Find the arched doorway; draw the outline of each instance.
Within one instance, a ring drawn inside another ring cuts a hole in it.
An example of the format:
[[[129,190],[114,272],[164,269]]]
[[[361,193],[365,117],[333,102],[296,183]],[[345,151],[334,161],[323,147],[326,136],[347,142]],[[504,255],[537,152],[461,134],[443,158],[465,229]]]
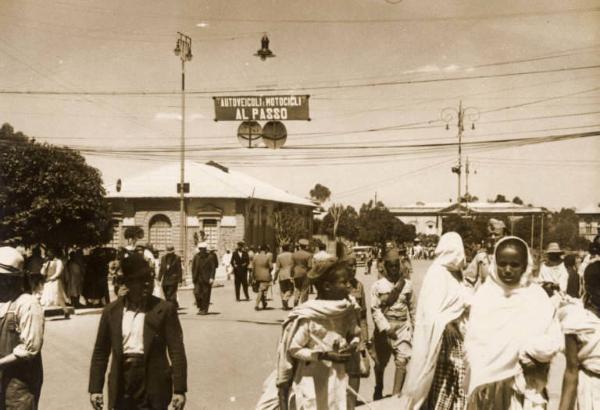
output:
[[[149,227],[148,242],[154,246],[154,249],[161,251],[165,251],[167,245],[172,244],[172,225],[170,219],[166,216],[162,214],[157,214],[150,219]]]

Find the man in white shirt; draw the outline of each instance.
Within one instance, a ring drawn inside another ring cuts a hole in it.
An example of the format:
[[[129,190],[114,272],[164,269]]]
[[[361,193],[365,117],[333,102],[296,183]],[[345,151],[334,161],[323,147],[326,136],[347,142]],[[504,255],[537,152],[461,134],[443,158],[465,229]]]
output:
[[[41,353],[44,330],[44,318],[43,311],[36,297],[30,294],[25,293],[23,288],[24,280],[24,260],[21,254],[15,249],[11,247],[0,247],[0,379],[2,390],[0,397],[0,409],[32,410],[37,408],[41,391],[43,375]]]
[[[563,252],[560,248],[558,243],[553,242],[549,244],[546,250],[547,260],[540,266],[539,279],[542,282],[551,282],[557,284],[562,292],[566,292],[567,288],[569,275],[562,259]]]

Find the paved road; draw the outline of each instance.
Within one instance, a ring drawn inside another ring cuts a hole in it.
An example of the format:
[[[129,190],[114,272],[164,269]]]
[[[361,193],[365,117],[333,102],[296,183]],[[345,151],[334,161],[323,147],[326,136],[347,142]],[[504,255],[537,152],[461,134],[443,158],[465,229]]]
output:
[[[253,409],[260,394],[263,381],[273,368],[276,346],[280,331],[280,323],[287,314],[281,310],[277,286],[274,293],[273,309],[257,312],[253,310],[253,302],[234,302],[233,284],[229,281],[224,287],[213,289],[213,302],[210,316],[196,316],[193,304],[192,293],[187,290],[180,292],[180,300],[183,307],[180,317],[184,331],[185,342],[189,365],[189,379],[188,409],[196,410],[207,409]],[[88,408],[87,384],[91,353],[100,314],[73,316],[70,320],[47,320],[46,333],[43,351],[45,379],[40,408],[50,410],[80,410]],[[417,261],[415,265],[414,283],[418,290],[428,262]],[[560,383],[558,376],[562,370],[562,363],[553,370],[552,396],[556,398]],[[362,381],[360,393],[369,399],[373,390],[373,377]],[[368,289],[375,279],[373,275],[365,275],[359,270],[359,277]],[[388,367],[386,393],[390,392],[393,376],[391,363]]]

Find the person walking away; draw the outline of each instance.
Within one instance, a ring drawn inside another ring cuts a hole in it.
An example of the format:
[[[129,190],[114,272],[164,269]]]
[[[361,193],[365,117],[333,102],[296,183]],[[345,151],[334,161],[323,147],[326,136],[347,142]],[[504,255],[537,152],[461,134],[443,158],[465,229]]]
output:
[[[73,307],[77,308],[81,307],[80,301],[80,297],[82,293],[83,284],[83,280],[85,273],[85,268],[82,250],[78,249],[70,252],[66,270],[67,276],[67,295],[69,298]]]
[[[420,292],[414,321],[415,325],[412,343],[412,356],[408,366],[405,384],[402,391],[402,408],[410,410],[422,408],[440,410],[463,410],[466,399],[463,388],[466,370],[463,346],[465,325],[468,309],[468,289],[464,286],[461,271],[464,267],[465,254],[461,236],[455,232],[446,232],[440,239],[434,253],[436,257],[425,275]]]
[[[165,296],[165,300],[172,302],[178,308],[177,294],[178,286],[182,279],[182,266],[181,259],[175,252],[174,245],[168,245],[166,248],[166,254],[160,259],[160,267],[158,276],[158,280],[161,284]]]
[[[254,247],[249,247],[247,250],[249,259],[248,270],[248,279],[247,279],[250,284],[252,284],[251,278],[252,280],[253,276],[253,259],[256,252]]]
[[[44,286],[40,302],[43,307],[66,307],[66,297],[63,285],[63,277],[65,274],[65,268],[57,250],[53,249],[49,249],[47,255],[47,259],[42,268],[42,273],[45,278]]]
[[[41,254],[41,249],[39,246],[35,246],[32,248],[31,255],[25,260],[25,271],[28,275],[29,285],[31,292],[34,296],[35,295],[40,301],[43,290],[44,281],[44,277],[41,272],[45,261]]]
[[[116,410],[166,410],[170,408],[180,410],[184,408],[187,388],[187,365],[182,330],[175,305],[151,295],[153,284],[153,272],[147,261],[140,255],[132,255],[122,260],[123,286],[127,288],[127,294],[106,306],[102,313],[91,361],[89,385],[90,401],[94,410],[101,410],[105,407],[103,393],[106,371],[112,354],[108,385],[108,408]]]
[[[221,265],[224,267],[226,275],[228,281],[231,280],[232,268],[231,264],[232,256],[232,255],[229,249],[227,249],[221,260]]]
[[[313,256],[313,260],[315,263],[317,262],[326,260],[332,257],[334,255],[329,254],[326,250],[326,244],[322,242],[318,242],[318,250]]]
[[[44,316],[42,308],[37,298],[25,292],[23,286],[25,277],[23,256],[13,247],[0,247],[0,380],[2,388],[0,395],[0,408],[15,410],[37,410],[43,381],[43,373],[41,353],[44,333]]]
[[[373,284],[371,290],[371,311],[375,327],[373,337],[373,344],[375,356],[375,388],[373,396],[373,400],[379,400],[383,397],[384,379],[384,372],[392,353],[394,357],[395,373],[392,395],[396,396],[400,394],[406,374],[406,368],[411,356],[412,347],[411,343],[414,326],[415,309],[416,303],[411,281],[403,276],[401,269],[401,255],[398,249],[392,248],[385,251],[381,265],[382,277]]]
[[[293,260],[289,244],[284,244],[282,247],[282,252],[277,256],[274,277],[274,283],[279,279],[279,284],[283,310],[290,310],[289,302],[293,293],[294,287],[292,279]]]
[[[263,309],[267,309],[267,293],[271,283],[272,254],[267,254],[267,247],[264,245],[260,245],[259,252],[254,257],[252,261],[253,269],[253,280],[257,282],[258,286],[258,291],[256,299],[255,308],[257,311],[261,308],[259,306],[261,303]]]
[[[308,300],[309,282],[307,274],[312,267],[312,255],[308,250],[309,241],[306,239],[299,239],[299,245],[300,249],[293,253],[292,257],[294,264],[293,270],[294,292],[294,306],[296,306],[300,303],[303,303]]]
[[[489,278],[477,291],[472,300],[470,315],[465,338],[465,348],[470,377],[468,385],[467,410],[490,409],[510,410],[535,409],[546,409],[548,396],[546,389],[550,361],[563,348],[563,336],[555,316],[555,306],[540,285],[531,281],[532,259],[527,245],[522,239],[512,236],[507,236],[497,242]]]
[[[345,367],[358,346],[360,338],[360,329],[357,322],[357,306],[349,301],[350,283],[350,269],[347,263],[334,258],[315,265],[309,276],[317,289],[317,298],[304,303],[293,310],[283,324],[283,330],[278,349],[276,369],[269,381],[268,387],[259,402],[257,409],[266,409],[265,404],[273,401],[273,395],[278,394],[279,409],[330,410],[347,410],[346,392],[348,387],[348,375]]]
[[[192,264],[192,277],[194,285],[194,294],[199,315],[207,315],[210,304],[210,297],[216,271],[216,268],[214,264],[214,258],[207,252],[207,243],[203,242],[199,244],[199,252],[194,256]]]
[[[574,298],[581,298],[581,278],[578,273],[578,269],[581,262],[579,255],[575,254],[568,254],[564,259],[564,265],[568,273],[568,278],[566,291],[567,295],[568,295]]]
[[[539,273],[539,280],[542,282],[552,282],[558,285],[562,292],[566,292],[567,288],[569,275],[562,259],[563,252],[560,248],[558,243],[553,242],[548,245],[545,253],[547,258],[545,262],[542,263]]]
[[[349,361],[347,368],[349,376],[349,386],[357,393],[360,388],[360,377],[368,377],[370,370],[370,365],[367,351],[367,347],[369,336],[367,316],[367,306],[365,292],[362,282],[356,279],[357,267],[356,257],[351,253],[345,260],[348,265],[350,276],[349,282],[351,287],[350,295],[355,301],[359,308],[356,310],[358,323],[360,328],[360,340],[356,352]],[[348,410],[354,410],[357,400],[357,398],[354,393],[348,391],[347,396],[347,402]]]
[[[231,261],[234,275],[234,282],[236,301],[240,302],[240,288],[243,290],[246,300],[249,301],[248,286],[248,269],[250,261],[248,253],[244,249],[245,245],[244,242],[238,242],[237,246],[237,250],[233,253]]]

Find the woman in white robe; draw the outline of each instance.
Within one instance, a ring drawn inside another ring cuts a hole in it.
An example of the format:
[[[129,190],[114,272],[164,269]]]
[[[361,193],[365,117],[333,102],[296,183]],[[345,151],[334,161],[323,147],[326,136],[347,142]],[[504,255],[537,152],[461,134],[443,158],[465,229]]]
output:
[[[402,393],[402,407],[407,409],[456,410],[464,408],[465,396],[462,387],[465,375],[463,346],[464,326],[468,311],[469,290],[463,283],[461,270],[465,267],[465,254],[461,237],[455,232],[448,232],[441,237],[435,252],[436,258],[426,273],[418,299],[415,321],[412,356],[408,366],[406,381]]]
[[[522,239],[515,237],[505,237],[496,244],[489,278],[478,290],[472,300],[470,315],[465,340],[465,348],[469,372],[467,410],[491,409],[504,410],[545,409],[548,401],[546,386],[550,361],[563,346],[561,333],[553,304],[544,290],[537,284],[531,282],[532,261],[527,244]]]
[[[64,262],[57,256],[55,251],[49,250],[48,255],[49,260],[44,263],[41,272],[45,279],[41,296],[40,303],[43,307],[66,307],[66,296],[63,283],[65,272]]]

